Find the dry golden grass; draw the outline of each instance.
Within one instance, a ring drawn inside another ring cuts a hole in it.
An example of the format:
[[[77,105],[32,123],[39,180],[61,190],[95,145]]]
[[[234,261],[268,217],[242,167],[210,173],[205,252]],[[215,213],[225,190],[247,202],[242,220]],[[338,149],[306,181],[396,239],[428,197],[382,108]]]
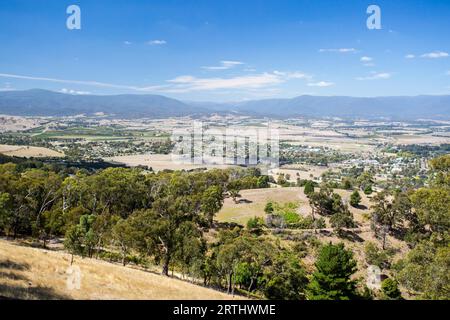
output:
[[[421,135],[408,134],[404,134],[399,136],[394,139],[394,143],[396,144],[403,145],[415,144],[428,145],[435,145],[444,144],[449,142],[449,138],[444,136],[438,136],[433,134]]]
[[[269,175],[271,175],[276,181],[278,178],[278,174],[289,175],[290,177],[289,182],[296,182],[298,178],[305,180],[311,180],[320,178],[322,174],[330,169],[329,167],[306,165],[298,165],[292,164],[294,165],[289,165],[283,166],[279,168],[273,169],[269,171]]]
[[[4,145],[0,145],[0,153],[10,156],[23,157],[29,158],[30,157],[63,157],[64,154],[50,149],[41,147],[23,146]]]
[[[14,116],[8,115],[4,115],[0,114],[0,133],[5,132],[18,132],[27,130],[38,127],[42,124],[42,119],[34,119],[27,117]]]
[[[123,164],[130,167],[143,166],[147,166],[152,168],[156,172],[166,170],[189,170],[202,168],[213,169],[224,169],[230,167],[229,165],[199,165],[186,163],[182,163],[175,161],[173,161],[171,155],[153,154],[148,154],[144,155],[129,155],[112,157],[103,159],[106,161],[111,161]]]
[[[128,300],[133,299],[170,300],[193,300],[202,299],[213,300],[234,299],[230,295],[179,280],[144,271],[92,259],[82,259],[76,256],[73,266],[79,268],[81,272],[81,289],[71,289],[67,286],[68,272],[70,265],[70,255],[66,253],[20,246],[0,239],[0,297],[24,299],[85,299],[89,300],[100,299]]]

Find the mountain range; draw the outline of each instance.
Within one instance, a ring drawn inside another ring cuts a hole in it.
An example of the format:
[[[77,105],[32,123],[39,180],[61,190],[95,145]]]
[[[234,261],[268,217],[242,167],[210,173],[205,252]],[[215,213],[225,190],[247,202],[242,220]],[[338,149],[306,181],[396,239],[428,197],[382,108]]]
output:
[[[277,118],[300,117],[337,117],[353,119],[360,118],[372,119],[381,118],[412,120],[420,118],[450,119],[450,96],[433,96],[429,95],[417,96],[367,97],[327,96],[314,96],[304,95],[289,99],[270,99],[228,103],[182,101],[159,95],[141,95],[133,94],[111,95],[75,95],[38,89],[21,91],[6,91],[0,92],[0,114],[28,116],[67,116],[83,114],[90,115],[97,113],[104,113],[111,116],[125,118],[160,118],[178,116],[199,116],[211,114],[235,114]]]

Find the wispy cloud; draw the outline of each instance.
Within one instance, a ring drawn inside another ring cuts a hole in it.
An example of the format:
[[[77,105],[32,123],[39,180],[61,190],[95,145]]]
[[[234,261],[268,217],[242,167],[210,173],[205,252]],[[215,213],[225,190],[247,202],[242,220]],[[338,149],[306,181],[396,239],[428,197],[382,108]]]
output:
[[[230,90],[248,90],[254,93],[256,89],[275,90],[276,86],[291,80],[295,80],[302,79],[311,82],[312,76],[302,72],[296,71],[274,71],[250,75],[239,76],[224,78],[220,77],[208,78],[200,78],[188,75],[175,78],[167,81],[167,82],[173,86],[162,89],[164,92],[179,93],[197,91]],[[325,82],[318,85],[324,86],[329,85],[329,83]]]
[[[238,61],[222,60],[224,61],[220,61],[220,65],[218,66],[204,66],[201,68],[208,70],[225,70],[230,69],[239,65],[243,65],[245,63]]]
[[[188,75],[177,77],[173,79],[167,80],[165,84],[149,86],[136,86],[116,84],[94,81],[87,81],[60,79],[54,78],[9,74],[0,73],[0,77],[26,80],[41,81],[66,84],[90,86],[126,90],[143,92],[180,93],[195,91],[207,91],[229,89],[243,89],[247,90],[264,88],[265,90],[276,85],[281,84],[293,79],[311,79],[311,76],[301,72],[287,72],[276,71],[250,75],[239,76],[226,78],[219,77],[207,78],[200,78]],[[67,89],[67,93],[77,93],[74,91],[72,92]]]
[[[146,43],[149,45],[163,45],[167,44],[167,41],[163,40],[151,40]]]
[[[64,88],[60,90],[61,93],[75,95],[87,95],[91,94],[91,92],[85,91],[79,91],[71,89]]]
[[[421,58],[436,59],[441,58],[445,58],[449,56],[450,55],[446,52],[440,51],[433,51],[435,52],[431,52],[420,55]],[[417,55],[413,54],[408,54],[404,56],[407,59],[415,59]]]
[[[93,81],[89,81],[71,80],[54,78],[42,77],[38,77],[25,75],[21,75],[0,73],[0,77],[7,78],[27,80],[40,81],[69,84],[80,85],[84,85],[98,87],[108,88],[129,90],[140,91],[150,91],[155,90],[159,88],[159,86],[149,87],[141,87],[115,84],[102,82]]]
[[[332,82],[322,81],[318,81],[320,82],[312,82],[307,84],[308,86],[313,87],[327,87],[334,86],[334,83]]]
[[[358,77],[355,79],[360,81],[369,80],[382,80],[389,79],[393,76],[392,75],[391,73],[385,73],[387,72],[381,73],[373,72],[368,76],[362,77]]]
[[[126,45],[130,45],[133,43],[129,41],[124,41],[123,44]]]
[[[435,52],[426,53],[420,56],[423,58],[435,59],[440,58],[445,58],[449,56],[450,55],[446,52],[440,51],[433,51]]]
[[[246,76],[240,76],[228,78],[199,78],[191,76],[183,76],[177,77],[167,81],[174,86],[165,91],[167,92],[181,92],[202,91],[206,91],[224,89],[254,89],[272,86],[275,85],[280,84],[286,81],[286,77],[273,73],[263,73],[259,74]]]
[[[372,57],[364,56],[360,58],[360,60],[363,64],[363,65],[367,67],[371,67],[375,66],[374,61],[373,63],[373,59]]]
[[[358,51],[354,48],[334,48],[332,49],[319,49],[319,52],[328,52],[345,53],[354,53]]]
[[[278,76],[288,79],[312,79],[312,76],[302,72],[290,72],[274,71],[273,73]]]
[[[450,76],[450,70],[445,73]]]

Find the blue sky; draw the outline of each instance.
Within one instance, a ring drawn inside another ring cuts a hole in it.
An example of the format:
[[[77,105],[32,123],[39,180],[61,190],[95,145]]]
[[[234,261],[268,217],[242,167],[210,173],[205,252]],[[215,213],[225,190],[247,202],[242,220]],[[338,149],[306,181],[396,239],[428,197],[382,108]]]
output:
[[[186,100],[228,101],[299,96],[303,94],[369,96],[436,94],[450,94],[450,0],[371,1],[355,0],[207,0],[80,0],[9,0],[0,2],[0,90],[14,90],[41,88],[75,94],[113,94],[120,93],[159,94]],[[81,8],[81,30],[68,30],[66,26],[66,8],[74,3]],[[370,30],[366,27],[367,7],[376,3],[381,9],[382,30]]]

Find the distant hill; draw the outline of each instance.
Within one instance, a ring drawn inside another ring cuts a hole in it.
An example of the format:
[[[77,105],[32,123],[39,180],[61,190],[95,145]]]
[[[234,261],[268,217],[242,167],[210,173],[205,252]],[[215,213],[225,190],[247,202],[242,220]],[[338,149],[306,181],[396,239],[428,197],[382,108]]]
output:
[[[314,117],[373,118],[412,119],[423,118],[450,119],[450,96],[426,96],[404,97],[377,97],[371,98],[336,96],[300,96],[292,99],[272,99],[237,103],[232,106],[233,110],[243,113],[248,113],[268,116],[283,117],[308,116]]]
[[[115,95],[107,96],[85,95],[73,95],[37,89],[24,91],[14,91],[0,92],[0,114],[39,116],[62,116],[82,114],[93,114],[101,112],[111,115],[128,118],[151,117],[164,117],[193,115],[207,112],[199,107],[193,107],[177,100],[157,95]]]
[[[450,119],[450,96],[421,96],[375,97],[371,98],[336,96],[301,96],[290,99],[271,99],[229,103],[201,102],[185,102],[159,95],[113,95],[107,96],[85,95],[73,95],[37,89],[32,90],[0,92],[0,114],[38,116],[61,116],[83,114],[93,114],[102,112],[112,116],[127,118],[152,117],[159,118],[174,116],[197,116],[215,113],[229,113],[282,118],[302,116],[311,117],[373,118],[403,119],[408,120],[420,118]]]

